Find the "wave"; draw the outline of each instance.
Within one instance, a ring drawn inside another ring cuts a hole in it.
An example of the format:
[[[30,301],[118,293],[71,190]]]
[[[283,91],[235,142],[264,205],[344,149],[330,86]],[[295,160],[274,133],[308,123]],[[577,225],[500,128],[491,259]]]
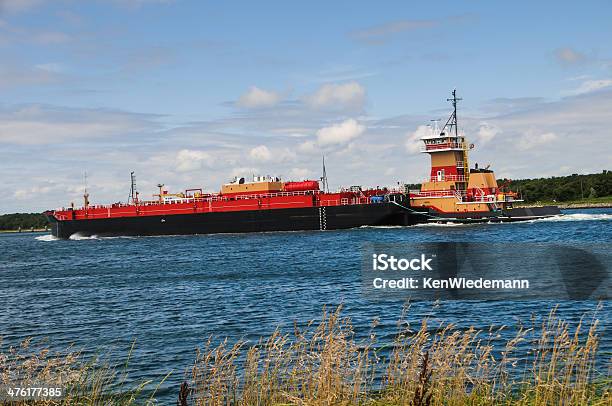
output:
[[[364,229],[396,229],[405,228],[409,226],[393,225],[383,225],[377,226],[368,225],[364,225],[359,227],[359,228]]]
[[[35,239],[39,241],[43,241],[45,242],[52,241],[56,241],[60,239],[56,237],[51,234],[45,234],[47,235],[36,236]]]
[[[468,226],[472,226],[476,224],[483,224],[481,223],[460,223],[447,221],[445,222],[436,222],[422,223],[414,225],[416,227],[455,227]]]
[[[72,234],[69,238],[71,240],[77,240],[75,241],[84,240],[97,240],[99,239],[97,235],[86,236],[79,233],[74,233],[76,234]]]
[[[606,213],[588,214],[590,213],[575,213],[573,214],[565,214],[557,215],[550,217],[539,219],[530,220],[527,222],[553,222],[576,221],[607,221],[612,220],[612,214]]]
[[[524,221],[524,223],[553,222],[580,221],[607,221],[612,220],[612,214],[606,213],[591,214],[587,213],[576,213],[572,214],[562,214],[544,218],[528,220]],[[429,223],[425,223],[414,225],[417,227],[451,227],[464,226],[485,225],[483,224],[492,225],[499,225],[516,224],[513,222],[495,222],[473,223],[462,223],[444,222],[440,223],[434,222]]]

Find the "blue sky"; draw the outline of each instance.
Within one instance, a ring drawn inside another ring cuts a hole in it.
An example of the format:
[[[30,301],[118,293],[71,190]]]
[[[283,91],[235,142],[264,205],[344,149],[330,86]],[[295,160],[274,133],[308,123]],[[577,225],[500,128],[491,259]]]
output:
[[[610,119],[612,108],[612,5],[608,2],[383,2],[214,2],[174,0],[0,0],[0,180],[11,197],[0,206],[0,212],[47,209],[80,201],[83,171],[87,171],[92,200],[100,203],[126,199],[130,170],[136,170],[143,195],[151,194],[160,181],[175,190],[198,185],[212,191],[233,175],[279,174],[287,178],[319,177],[321,153],[327,155],[331,185],[386,185],[401,181],[417,182],[428,173],[428,160],[415,149],[429,119],[447,117],[449,91],[456,86],[462,98],[459,124],[477,145],[472,159],[493,165],[499,176],[528,177],[586,173],[610,168]]]

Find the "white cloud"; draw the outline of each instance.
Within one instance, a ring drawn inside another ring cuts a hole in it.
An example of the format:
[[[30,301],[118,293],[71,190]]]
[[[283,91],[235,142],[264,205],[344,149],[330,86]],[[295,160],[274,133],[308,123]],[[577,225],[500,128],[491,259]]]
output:
[[[23,200],[31,199],[35,196],[39,196],[42,194],[47,194],[52,190],[52,186],[35,186],[25,189],[17,189],[13,194],[14,199]]]
[[[532,132],[528,132],[522,136],[518,143],[518,148],[521,150],[527,150],[555,141],[558,137],[553,132],[549,132],[540,134],[535,134]]]
[[[254,160],[257,161],[267,161],[271,160],[272,156],[272,154],[268,148],[264,145],[259,145],[259,146],[252,148],[249,153],[249,157]]]
[[[36,70],[37,69],[53,73],[62,73],[66,71],[65,67],[62,64],[58,63],[44,63],[42,64],[38,64],[34,66]]]
[[[306,102],[312,107],[318,109],[332,108],[333,109],[362,109],[365,101],[365,89],[358,82],[350,82],[342,84],[326,84],[322,86],[314,93],[306,97]]]
[[[210,166],[212,158],[206,151],[183,149],[178,152],[176,156],[176,160],[175,169],[178,172],[189,172],[198,170],[203,167]]]
[[[495,136],[501,132],[499,128],[495,126],[485,123],[481,123],[478,131],[477,136],[480,142],[486,143],[492,140]]]
[[[421,140],[422,137],[432,135],[432,128],[427,125],[419,125],[416,130],[407,136],[405,143],[405,147],[408,152],[412,154],[420,152],[420,149],[423,144]]]
[[[365,131],[365,126],[360,124],[354,119],[347,119],[341,123],[326,127],[323,128],[317,131],[317,138],[319,145],[325,146],[323,145],[345,144],[360,135]]]
[[[36,86],[58,82],[61,79],[60,72],[52,70],[47,64],[44,64],[33,66],[16,65],[5,63],[0,68],[0,88],[10,88],[22,86]]]
[[[290,171],[290,177],[293,179],[297,179],[301,180],[306,179],[312,175],[312,171],[306,168],[292,168]]]
[[[291,148],[283,148],[281,149],[273,152],[273,155],[274,159],[278,162],[292,162],[296,160],[297,156],[296,152]]]
[[[298,145],[298,151],[305,154],[311,154],[318,153],[319,149],[315,141],[306,141]]]
[[[230,171],[230,175],[232,178],[237,176],[240,177],[244,177],[248,180],[249,178],[250,180],[253,175],[256,175],[260,173],[259,169],[254,167],[235,167]]]
[[[112,111],[100,109],[73,109],[34,105],[28,105],[12,111],[0,111],[0,143],[23,144],[35,145],[40,144],[48,144],[72,140],[124,136],[131,133],[152,130],[156,127],[154,123],[148,120],[151,116],[119,111]]]
[[[612,86],[612,79],[601,79],[597,80],[587,80],[581,83],[581,85],[576,89],[568,93],[576,95],[593,92],[602,89]]]
[[[240,97],[237,103],[238,106],[246,108],[261,108],[272,107],[276,105],[280,102],[281,98],[280,94],[273,91],[269,91],[252,86],[249,90]]]

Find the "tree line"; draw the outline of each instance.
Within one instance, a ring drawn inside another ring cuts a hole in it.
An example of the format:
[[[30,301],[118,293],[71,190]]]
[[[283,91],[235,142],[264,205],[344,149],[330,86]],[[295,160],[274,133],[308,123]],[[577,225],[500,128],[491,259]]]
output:
[[[549,201],[556,201],[560,202],[610,196],[612,195],[612,171],[604,170],[600,173],[584,175],[573,174],[568,176],[545,178],[513,180],[503,179],[498,180],[498,185],[507,187],[514,191],[520,192],[523,198],[526,202]]]
[[[42,229],[50,225],[49,224],[45,216],[40,213],[15,213],[11,214],[6,214],[0,215],[0,230],[18,230],[20,229],[27,230],[32,228],[37,229]]]

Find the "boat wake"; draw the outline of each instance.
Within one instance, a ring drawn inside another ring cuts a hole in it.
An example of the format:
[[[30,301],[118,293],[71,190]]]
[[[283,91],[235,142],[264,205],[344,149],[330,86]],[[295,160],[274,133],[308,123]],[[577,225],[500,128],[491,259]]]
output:
[[[571,214],[567,214],[557,215],[550,217],[539,219],[529,220],[530,223],[537,222],[554,222],[577,221],[608,221],[612,220],[612,214],[606,213],[591,214],[585,213],[575,213]]]
[[[51,234],[47,234],[45,235],[37,236],[34,238],[38,241],[42,241],[46,242],[51,241],[56,241],[60,239],[56,237]]]
[[[72,234],[69,238],[71,240],[77,240],[75,241],[84,240],[97,240],[99,239],[97,235],[86,236],[79,233],[74,233],[76,234]]]
[[[423,223],[414,225],[414,227],[428,227],[426,228],[433,227],[459,227],[472,226],[476,224],[476,223],[471,224],[469,223],[464,223],[450,222],[446,221],[448,222],[435,222]],[[477,224],[481,224],[483,223],[479,223]]]
[[[405,228],[408,226],[396,225],[385,225],[377,226],[366,225],[358,227],[361,229],[398,229]]]

